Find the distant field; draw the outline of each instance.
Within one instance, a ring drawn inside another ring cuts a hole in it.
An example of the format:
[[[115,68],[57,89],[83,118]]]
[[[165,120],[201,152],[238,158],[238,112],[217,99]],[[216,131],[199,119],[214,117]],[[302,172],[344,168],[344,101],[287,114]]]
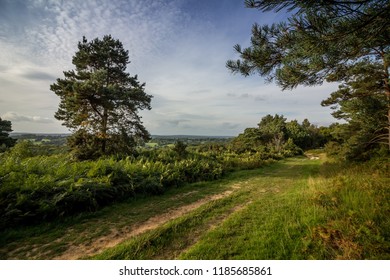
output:
[[[154,148],[159,146],[159,144],[158,143],[148,142],[150,143],[146,143],[145,146],[150,148]]]
[[[152,135],[150,142],[146,143],[144,147],[152,148],[166,146],[171,146],[177,142],[177,141],[181,141],[186,144],[195,145],[207,143],[225,143],[229,141],[233,137],[229,136],[207,136],[185,135]],[[11,137],[16,139],[20,141],[25,140],[33,141],[36,144],[43,144],[62,145],[66,145],[67,137],[71,134],[44,134],[36,133],[38,134],[28,133],[11,133]]]

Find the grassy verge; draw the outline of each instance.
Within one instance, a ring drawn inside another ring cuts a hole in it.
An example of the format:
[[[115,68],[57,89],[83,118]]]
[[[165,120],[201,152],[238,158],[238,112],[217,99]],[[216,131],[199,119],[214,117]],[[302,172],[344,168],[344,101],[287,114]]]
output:
[[[138,237],[130,240],[94,257],[98,259],[390,259],[389,237],[390,227],[389,218],[390,204],[389,181],[386,163],[380,167],[381,171],[369,164],[352,166],[333,164],[321,165],[321,161],[298,158],[284,161],[262,170],[261,174],[238,181],[243,187],[228,197],[206,205],[192,213]]]
[[[387,165],[382,166],[383,173],[373,170],[369,164],[357,166],[345,166],[337,164],[328,164],[323,166],[320,172],[315,176],[304,179],[296,179],[290,183],[291,187],[284,192],[266,197],[256,196],[253,192],[254,202],[242,211],[233,215],[219,227],[206,233],[196,244],[181,255],[181,259],[390,259],[390,221],[389,217],[390,209],[390,180],[386,175]],[[263,178],[269,182],[273,181],[268,178]],[[290,174],[286,170],[285,175]]]

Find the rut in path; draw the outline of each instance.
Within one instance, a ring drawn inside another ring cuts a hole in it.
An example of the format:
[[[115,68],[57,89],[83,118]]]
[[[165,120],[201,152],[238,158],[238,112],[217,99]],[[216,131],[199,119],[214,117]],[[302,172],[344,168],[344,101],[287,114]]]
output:
[[[130,227],[126,227],[119,229],[114,229],[107,235],[101,237],[88,244],[71,245],[64,253],[54,258],[60,260],[68,260],[77,259],[97,254],[109,248],[113,247],[126,240],[150,230],[152,230],[172,220],[180,217],[192,211],[209,202],[227,197],[234,192],[234,189],[238,189],[242,186],[239,184],[234,185],[228,190],[222,193],[207,197],[190,204],[170,210],[162,214],[150,218],[146,221],[142,223],[136,224]]]

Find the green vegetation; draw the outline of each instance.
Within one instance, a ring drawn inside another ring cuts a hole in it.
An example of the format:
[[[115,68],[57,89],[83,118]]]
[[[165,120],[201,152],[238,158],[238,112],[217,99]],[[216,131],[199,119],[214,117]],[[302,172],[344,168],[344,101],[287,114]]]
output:
[[[314,126],[306,119],[301,123],[278,114],[264,116],[255,128],[249,128],[233,139],[189,136],[151,137],[138,116],[138,110],[150,109],[151,96],[144,92],[144,85],[126,72],[129,57],[121,42],[108,36],[88,42],[84,37],[72,61],[77,69],[64,72],[65,78],[51,85],[51,90],[60,97],[60,105],[55,117],[73,131],[65,146],[64,136],[36,135],[18,135],[18,143],[8,135],[12,130],[10,121],[0,120],[0,258],[33,259],[59,258],[126,259],[390,259],[390,161],[390,130],[389,35],[390,3],[383,0],[355,1],[266,1],[248,0],[247,6],[265,11],[286,9],[292,13],[286,21],[272,26],[255,24],[252,30],[251,47],[234,46],[240,56],[239,60],[226,62],[231,71],[247,75],[258,73],[288,90],[301,85],[315,85],[326,81],[340,83],[339,89],[322,102],[322,106],[332,106],[333,116],[346,122],[323,127]]]
[[[255,138],[244,134],[236,138],[230,143],[213,143],[189,146],[179,139],[174,145],[157,149],[139,148],[130,158],[126,153],[108,157],[102,157],[93,161],[74,161],[72,154],[61,148],[54,151],[41,140],[38,146],[35,141],[21,141],[0,157],[1,168],[0,173],[1,186],[0,191],[0,230],[21,225],[36,224],[85,212],[92,212],[119,201],[136,197],[160,195],[170,188],[183,186],[188,183],[215,180],[234,170],[255,169],[275,160],[302,154],[302,149],[294,144],[294,139],[299,143],[305,143],[294,138],[290,127],[300,129],[306,140],[314,139],[310,132],[316,127],[307,125],[307,129],[295,122],[285,123],[283,116],[265,116],[260,123]],[[273,133],[278,135],[276,141]],[[310,124],[306,119],[305,124]]]
[[[389,179],[385,177],[386,168],[378,170],[368,169],[366,165],[349,166],[329,163],[321,166],[320,162],[301,158],[290,160],[265,168],[260,173],[240,182],[242,187],[229,196],[209,203],[188,214],[165,225],[121,244],[94,257],[100,259],[278,259],[389,259],[390,242],[388,234],[390,225],[387,213],[390,209],[389,196],[390,196]],[[237,180],[232,179],[231,184],[237,184]],[[376,179],[371,179],[374,172]]]
[[[0,255],[4,258],[59,258],[140,259],[360,259],[389,258],[389,222],[387,216],[389,209],[389,160],[382,155],[366,163],[353,164],[338,160],[319,161],[319,150],[307,151],[304,157],[285,159],[303,154],[303,149],[319,147],[329,140],[337,141],[338,124],[328,128],[316,128],[307,119],[301,124],[296,121],[286,122],[285,117],[266,115],[256,128],[249,128],[237,137],[229,140],[192,144],[184,138],[176,138],[162,147],[139,147],[131,157],[120,154],[87,161],[75,161],[71,154],[60,146],[53,150],[48,149],[50,138],[44,137],[39,141],[23,140],[0,156],[0,242],[1,246]],[[142,230],[142,225],[164,213],[149,230]],[[108,239],[120,244],[104,251]],[[81,254],[71,254],[74,247],[84,248]],[[326,152],[331,144],[326,144]]]
[[[298,154],[302,154],[304,150],[319,148],[323,147],[332,137],[330,134],[329,128],[323,127],[319,128],[313,125],[306,119],[300,124],[295,120],[287,122],[283,115],[276,114],[275,116],[268,115],[262,118],[257,128],[248,128],[241,134],[237,137],[233,139],[232,144],[235,150],[240,151],[245,151],[266,150],[273,154],[282,154],[285,156],[289,156]]]
[[[128,52],[123,48],[123,44],[118,40],[113,39],[109,34],[101,39],[97,38],[89,42],[84,38],[78,45],[78,50],[75,54],[72,61],[77,69],[64,72],[65,78],[57,80],[50,88],[60,99],[59,109],[54,116],[73,132],[72,136],[68,138],[68,143],[77,159],[94,159],[100,156],[120,153],[128,155],[133,154],[136,146],[150,139],[150,135],[143,125],[138,110],[151,109],[150,103],[152,96],[145,93],[144,89],[145,85],[138,81],[137,75],[133,76],[126,72],[127,66],[130,62]]]
[[[159,214],[193,203],[224,191],[229,188],[228,178],[214,182],[189,184],[180,188],[174,188],[167,190],[164,194],[157,196],[141,197],[129,199],[104,208],[93,213],[86,213],[75,216],[62,219],[58,219],[52,222],[24,227],[18,227],[11,229],[7,229],[0,234],[0,259],[48,259],[57,258],[71,248],[77,248],[76,258],[84,256],[78,252],[86,252],[94,250],[93,243],[104,237],[110,241],[116,238],[121,238],[128,231],[133,229]]]
[[[189,259],[321,259],[388,259],[390,246],[388,231],[390,225],[385,213],[390,209],[389,199],[389,180],[380,176],[375,181],[369,178],[369,173],[361,167],[348,168],[347,166],[333,165],[325,166],[318,175],[308,179],[301,176],[294,176],[291,172],[294,168],[275,178],[270,179],[266,177],[256,184],[257,188],[263,185],[272,184],[279,186],[280,193],[260,196],[257,190],[253,192],[251,204],[241,211],[234,214],[219,227],[205,234],[196,245],[183,254],[180,258]],[[311,168],[311,163],[306,162],[303,170]]]
[[[261,11],[275,11],[286,10],[291,13],[285,21],[275,24],[262,26],[254,24],[252,30],[251,45],[244,49],[239,45],[234,46],[241,59],[227,61],[227,67],[234,73],[240,73],[245,76],[257,73],[270,81],[274,81],[283,89],[292,89],[300,85],[318,85],[325,81],[341,83],[339,89],[323,102],[323,106],[332,106],[335,117],[346,120],[346,124],[338,127],[342,140],[333,142],[332,150],[341,153],[344,158],[351,160],[366,160],[379,150],[387,149],[387,156],[390,150],[390,49],[389,44],[390,24],[390,5],[388,0],[349,1],[290,1],[246,0],[246,5],[250,8],[255,8]]]
[[[0,117],[0,153],[5,151],[7,149],[15,145],[16,140],[10,137],[8,133],[12,132],[12,126],[10,121],[4,120],[3,121]]]
[[[187,183],[219,179],[223,175],[236,169],[253,169],[262,166],[276,157],[269,153],[263,153],[257,152],[240,154],[227,150],[222,153],[218,151],[188,152],[183,144],[156,150],[141,150],[137,157],[113,157],[103,158],[93,161],[76,162],[68,153],[49,155],[38,155],[36,146],[27,140],[17,144],[11,151],[6,153],[0,158],[2,167],[0,171],[1,184],[0,193],[0,229],[12,227],[24,224],[34,224],[84,212],[96,211],[104,206],[129,198],[143,196],[158,195],[173,187],[181,187]]]
[[[102,209],[94,213],[88,213],[36,226],[20,227],[3,231],[0,241],[2,258],[47,259],[60,257],[106,259],[389,259],[390,245],[389,231],[390,191],[389,160],[378,160],[365,163],[351,164],[311,159],[325,156],[312,151],[308,157],[291,158],[253,170],[232,172],[220,180],[185,185],[180,188],[172,188],[158,196],[134,198]],[[118,239],[123,242],[103,252],[104,246],[98,246],[100,241]],[[150,220],[156,225],[137,234],[129,234]],[[198,205],[185,212],[179,209],[194,204]],[[80,248],[75,251],[84,253],[72,253],[72,248]],[[164,221],[153,220],[155,216]]]
[[[44,144],[44,146],[59,147],[65,147],[67,140],[68,134],[44,134],[22,133],[14,133],[13,132],[12,137],[13,138],[20,142],[21,141],[27,140],[33,142],[35,143],[33,144]]]

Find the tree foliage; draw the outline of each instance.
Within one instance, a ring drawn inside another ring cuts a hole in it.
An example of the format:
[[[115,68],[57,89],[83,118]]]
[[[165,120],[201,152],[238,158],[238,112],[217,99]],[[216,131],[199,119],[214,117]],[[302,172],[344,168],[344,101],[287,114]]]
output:
[[[282,115],[275,114],[274,116],[268,114],[263,117],[256,128],[248,128],[241,134],[233,140],[233,147],[241,152],[248,151],[255,151],[266,148],[272,153],[283,154],[287,153],[298,154],[302,153],[302,150],[323,147],[327,141],[331,139],[330,135],[325,132],[327,132],[326,128],[322,127],[319,128],[313,125],[306,119],[301,124],[296,120],[289,121]]]
[[[252,30],[251,46],[243,49],[237,44],[235,48],[242,58],[236,61],[228,61],[227,65],[232,71],[248,75],[256,72],[267,77],[270,81],[274,80],[284,89],[291,89],[300,84],[311,85],[322,83],[331,74],[337,74],[340,81],[345,77],[344,72],[347,67],[357,62],[362,58],[367,57],[381,61],[389,66],[390,16],[390,5],[388,1],[381,0],[367,1],[295,1],[291,0],[279,1],[246,1],[247,6],[263,11],[287,9],[296,12],[287,21],[277,24],[260,26],[254,23]]]
[[[6,149],[14,146],[16,142],[16,139],[11,138],[9,135],[10,132],[12,132],[12,126],[11,121],[6,120],[2,120],[0,117],[0,152],[2,152],[6,150]]]
[[[383,75],[383,69],[380,64],[362,61],[353,68],[349,69],[351,78],[340,85],[338,90],[332,93],[329,98],[322,102],[322,106],[330,106],[334,110],[332,114],[335,118],[347,121],[347,123],[339,128],[344,136],[342,141],[344,154],[348,158],[364,159],[370,156],[366,152],[378,147],[378,144],[387,144],[388,132],[386,128],[387,122],[387,113],[388,101],[384,93],[384,88],[379,78]]]
[[[126,72],[126,67],[130,63],[128,53],[121,42],[108,35],[101,40],[99,38],[89,41],[84,37],[78,45],[78,50],[74,56],[72,62],[75,66],[75,70],[64,71],[65,79],[58,79],[50,88],[60,99],[59,108],[55,115],[57,119],[62,121],[64,125],[73,131],[73,135],[69,140],[69,144],[79,158],[93,158],[105,154],[126,153],[132,153],[137,144],[149,139],[150,135],[143,125],[138,110],[151,109],[150,103],[152,96],[145,93],[144,89],[145,85],[138,81],[137,75],[133,76]]]
[[[264,77],[269,81],[274,81],[283,89],[292,89],[299,85],[317,85],[325,81],[348,82],[356,77],[356,70],[363,61],[381,68],[381,75],[373,76],[374,82],[382,86],[382,93],[387,101],[387,121],[383,128],[387,129],[387,143],[390,149],[390,90],[389,77],[390,55],[390,2],[386,0],[330,1],[314,1],[286,0],[282,1],[268,0],[248,0],[246,6],[264,11],[276,11],[287,10],[292,14],[286,21],[276,24],[261,26],[255,23],[252,28],[251,46],[246,48],[236,44],[235,48],[241,58],[235,61],[231,60],[227,62],[227,67],[234,73],[240,73],[246,76],[257,73]],[[365,94],[371,94],[367,90]],[[381,120],[377,119],[378,125]]]
[[[274,147],[277,152],[279,152],[286,137],[286,118],[277,114],[275,116],[267,115],[263,117],[258,125],[258,130],[264,143],[271,143]]]
[[[184,142],[179,140],[180,141],[176,141],[176,143],[174,145],[173,149],[177,154],[179,158],[185,158],[188,153],[186,149],[187,147],[187,146]]]

